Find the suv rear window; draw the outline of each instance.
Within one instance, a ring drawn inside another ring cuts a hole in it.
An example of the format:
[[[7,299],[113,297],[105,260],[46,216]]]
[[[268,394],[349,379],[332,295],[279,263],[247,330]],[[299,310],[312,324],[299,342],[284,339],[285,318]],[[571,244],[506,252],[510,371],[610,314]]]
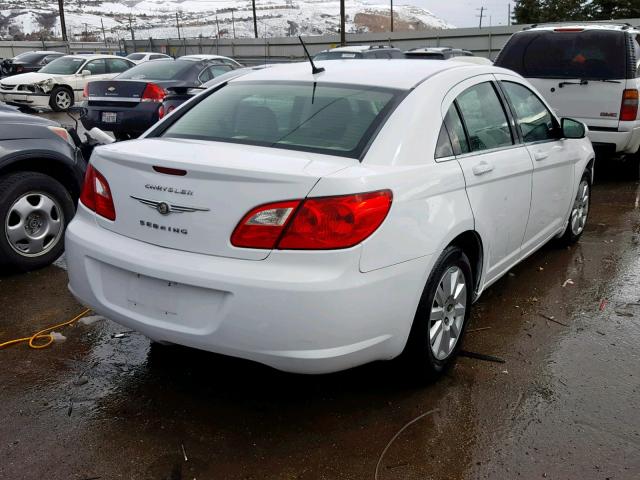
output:
[[[267,83],[255,82],[239,82],[230,84],[210,94],[179,117],[161,135],[165,137],[198,139],[256,145],[314,152],[355,158],[359,158],[380,124],[389,114],[400,97],[401,91],[389,89],[358,86],[292,82]]]
[[[576,32],[544,31],[523,32],[513,35],[500,54],[495,65],[516,71],[525,77],[533,78],[582,79],[602,80],[626,78],[626,49],[624,33],[617,31],[588,30]]]

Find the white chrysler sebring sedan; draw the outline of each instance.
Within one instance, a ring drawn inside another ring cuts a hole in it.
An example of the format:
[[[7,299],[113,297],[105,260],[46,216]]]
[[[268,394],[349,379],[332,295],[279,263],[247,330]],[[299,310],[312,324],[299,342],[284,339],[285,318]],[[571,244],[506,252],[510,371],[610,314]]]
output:
[[[460,348],[472,302],[509,269],[553,238],[574,243],[582,234],[588,214],[594,154],[582,123],[558,118],[525,79],[504,69],[451,62],[399,60],[324,62],[325,71],[313,74],[308,63],[277,66],[236,78],[194,97],[138,139],[97,148],[92,156],[78,210],[67,231],[66,241],[71,293],[99,313],[160,343],[173,343],[249,359],[291,372],[324,373],[400,356],[409,361],[418,375],[429,376],[449,368]]]

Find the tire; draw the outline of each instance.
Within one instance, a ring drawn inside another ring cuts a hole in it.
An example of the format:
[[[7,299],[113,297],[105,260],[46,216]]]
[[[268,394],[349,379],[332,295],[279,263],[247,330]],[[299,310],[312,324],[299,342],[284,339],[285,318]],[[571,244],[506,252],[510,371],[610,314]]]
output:
[[[405,349],[400,359],[412,378],[421,382],[431,380],[443,374],[454,365],[463,340],[471,309],[473,288],[473,276],[469,260],[462,250],[456,246],[448,246],[438,259],[429,277],[423,292]],[[443,299],[442,294],[436,294],[442,286],[446,286],[448,279],[452,279],[455,274],[458,282],[464,282],[462,288],[455,288],[454,295],[447,295]],[[440,315],[443,319],[438,323],[437,319]],[[438,343],[438,330],[441,336]]]
[[[41,268],[50,264],[61,255],[64,249],[64,232],[75,211],[75,205],[69,192],[57,181],[49,176],[35,172],[19,172],[0,177],[0,263],[21,271],[27,271]]]
[[[49,104],[53,111],[59,112],[68,110],[74,103],[74,96],[72,91],[68,87],[62,86],[56,86],[52,91],[50,96]]]
[[[566,229],[559,239],[559,243],[564,246],[572,245],[577,242],[582,235],[588,219],[588,214],[590,209],[591,193],[591,185],[589,173],[585,172],[581,179],[576,196],[574,200]]]

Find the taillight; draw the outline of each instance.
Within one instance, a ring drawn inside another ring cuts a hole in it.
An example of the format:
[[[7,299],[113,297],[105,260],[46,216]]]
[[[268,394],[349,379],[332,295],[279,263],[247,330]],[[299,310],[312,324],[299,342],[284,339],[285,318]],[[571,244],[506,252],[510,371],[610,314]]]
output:
[[[83,98],[89,98],[89,85],[88,83],[84,85],[83,92]]]
[[[109,185],[107,181],[102,174],[89,164],[86,171],[84,182],[80,198],[81,203],[86,207],[113,222],[116,218],[116,213]]]
[[[166,95],[166,91],[161,87],[156,84],[152,83],[148,83],[145,88],[142,95],[141,100],[143,102],[162,102],[162,101]]]
[[[158,113],[159,119],[161,119],[165,116],[169,114],[174,110],[175,110],[175,106],[171,105],[167,108],[165,109],[164,105],[161,105],[159,108]]]
[[[623,92],[620,116],[620,121],[635,121],[637,117],[639,100],[639,94],[638,90],[634,89],[627,89]]]
[[[165,110],[164,105],[160,105],[160,107],[158,109],[158,118],[161,119],[163,118],[165,114]]]
[[[248,213],[237,226],[230,241],[234,246],[247,248],[313,250],[349,248],[362,242],[378,229],[388,214],[392,201],[392,193],[389,189],[372,192],[339,196],[313,198],[297,201],[279,202],[258,207]]]

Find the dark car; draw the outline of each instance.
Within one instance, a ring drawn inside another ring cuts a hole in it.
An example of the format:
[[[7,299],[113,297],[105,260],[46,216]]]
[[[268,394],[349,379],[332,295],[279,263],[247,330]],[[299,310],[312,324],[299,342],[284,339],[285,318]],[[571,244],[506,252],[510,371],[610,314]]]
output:
[[[65,55],[64,53],[49,51],[36,51],[34,52],[26,52],[10,59],[3,60],[1,67],[2,71],[2,75],[6,76],[25,73],[34,72],[38,70],[52,61]]]
[[[447,47],[427,47],[423,48],[415,48],[404,52],[406,58],[411,59],[424,59],[447,60],[455,57],[466,56],[474,56],[472,52],[468,50],[458,49]]]
[[[80,151],[76,148],[68,131],[55,122],[43,118],[16,112],[0,111],[0,272],[8,268],[30,270],[47,266],[62,254],[64,246],[64,230],[74,215],[83,180],[86,164]]]
[[[253,71],[270,67],[272,65],[262,65],[250,67],[245,67],[233,70],[216,77],[197,88],[174,88],[164,97],[162,105],[159,111],[159,119],[170,113],[176,108],[203,90],[245,75]]]
[[[86,111],[82,118],[83,125],[88,129],[95,127],[112,132],[117,139],[122,140],[138,137],[159,119],[159,110],[166,95],[171,92],[183,91],[200,86],[206,82],[235,68],[230,65],[223,64],[215,60],[188,59],[161,59],[143,63],[134,67],[111,80],[90,82],[85,89]]]

